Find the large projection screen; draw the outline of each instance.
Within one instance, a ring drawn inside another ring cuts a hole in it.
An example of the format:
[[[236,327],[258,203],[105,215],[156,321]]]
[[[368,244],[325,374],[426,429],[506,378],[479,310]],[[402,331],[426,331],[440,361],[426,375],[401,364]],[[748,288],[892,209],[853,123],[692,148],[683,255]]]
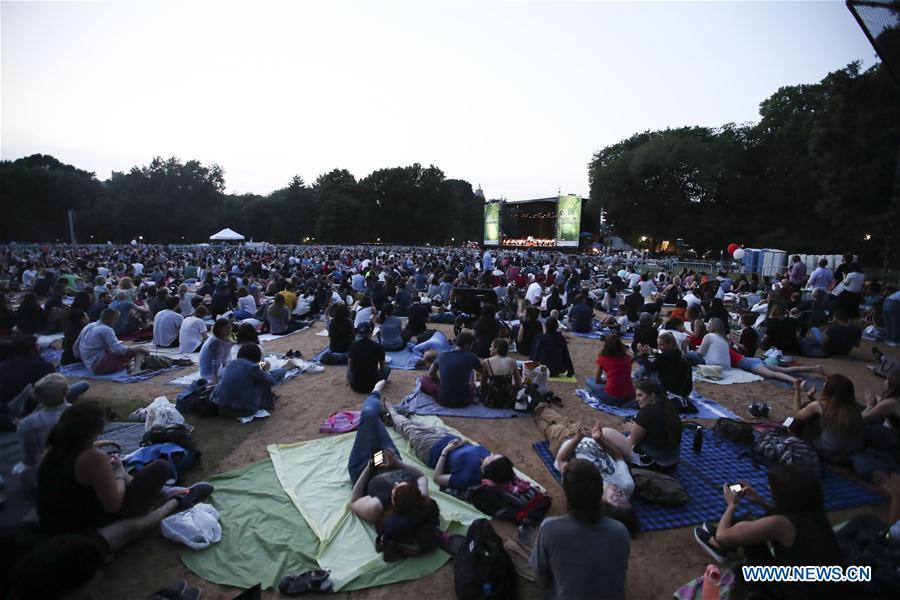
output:
[[[484,246],[495,246],[499,245],[499,240],[500,206],[498,202],[489,202],[484,204]]]
[[[557,242],[558,246],[578,246],[579,240],[582,197],[574,195],[559,196],[557,212]]]

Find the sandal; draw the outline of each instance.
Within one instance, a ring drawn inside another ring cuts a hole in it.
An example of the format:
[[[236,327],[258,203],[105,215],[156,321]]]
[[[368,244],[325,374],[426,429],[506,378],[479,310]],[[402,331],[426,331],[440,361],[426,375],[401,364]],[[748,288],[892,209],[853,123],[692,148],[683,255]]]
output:
[[[299,575],[290,575],[283,577],[279,583],[278,588],[283,595],[290,596],[296,596],[308,592],[312,592],[323,593],[332,591],[332,583],[330,579],[330,571],[319,569],[307,571]]]

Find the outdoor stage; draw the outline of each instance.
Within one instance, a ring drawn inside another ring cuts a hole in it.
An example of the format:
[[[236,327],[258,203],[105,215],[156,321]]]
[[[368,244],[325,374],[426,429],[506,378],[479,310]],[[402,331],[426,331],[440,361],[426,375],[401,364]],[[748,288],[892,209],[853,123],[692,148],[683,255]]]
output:
[[[578,247],[582,199],[578,196],[568,195],[557,197],[510,201],[490,201],[485,204],[485,216],[484,245],[515,248],[530,247],[550,248],[563,247]]]

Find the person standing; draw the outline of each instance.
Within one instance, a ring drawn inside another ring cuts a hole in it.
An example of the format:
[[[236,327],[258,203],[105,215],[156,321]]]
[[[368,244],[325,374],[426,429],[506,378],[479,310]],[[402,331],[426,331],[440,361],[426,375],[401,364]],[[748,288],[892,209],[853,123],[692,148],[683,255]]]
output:
[[[818,268],[815,269],[810,276],[808,282],[808,287],[813,290],[818,289],[822,289],[828,291],[834,278],[834,274],[828,267],[828,261],[825,259],[821,259],[818,263]]]
[[[807,268],[806,264],[802,262],[799,255],[792,255],[792,264],[789,273],[789,280],[797,289],[801,289],[806,279]]]

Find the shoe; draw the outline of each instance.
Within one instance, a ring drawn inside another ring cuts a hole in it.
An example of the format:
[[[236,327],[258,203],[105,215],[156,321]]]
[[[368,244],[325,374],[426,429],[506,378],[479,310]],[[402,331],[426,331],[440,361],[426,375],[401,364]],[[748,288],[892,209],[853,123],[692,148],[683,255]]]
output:
[[[767,403],[761,403],[755,402],[748,407],[748,412],[754,417],[758,419],[764,419],[768,418],[769,414],[770,408]]]
[[[305,572],[299,575],[290,575],[283,577],[279,583],[278,588],[283,595],[290,596],[296,596],[308,592],[316,592],[320,593],[329,592],[333,589],[329,571],[319,569]]]
[[[707,521],[702,523],[701,527],[706,531],[712,535],[715,536],[717,528],[717,523]]]
[[[188,488],[180,491],[175,492],[169,496],[169,499],[173,499],[177,501],[179,505],[179,510],[186,510],[192,507],[206,499],[214,492],[214,485],[204,482],[200,482],[195,484]]]
[[[877,361],[881,361],[884,356],[884,354],[878,347],[873,345],[872,350],[872,352]]]
[[[714,539],[714,535],[702,527],[698,526],[693,529],[695,541],[715,560],[720,563],[722,563],[726,561],[727,556],[725,551],[719,549],[712,545],[712,540]]]
[[[199,600],[202,595],[202,591],[200,588],[192,587],[186,589],[182,594],[178,600]]]

